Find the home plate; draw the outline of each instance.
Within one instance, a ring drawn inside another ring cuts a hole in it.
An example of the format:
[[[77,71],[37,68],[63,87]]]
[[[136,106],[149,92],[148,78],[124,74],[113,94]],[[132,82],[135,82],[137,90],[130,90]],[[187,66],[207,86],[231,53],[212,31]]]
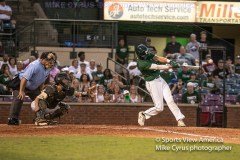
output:
[[[36,126],[36,128],[44,129],[47,128],[54,128],[58,126],[54,125],[56,126],[52,125],[49,125],[45,126]]]

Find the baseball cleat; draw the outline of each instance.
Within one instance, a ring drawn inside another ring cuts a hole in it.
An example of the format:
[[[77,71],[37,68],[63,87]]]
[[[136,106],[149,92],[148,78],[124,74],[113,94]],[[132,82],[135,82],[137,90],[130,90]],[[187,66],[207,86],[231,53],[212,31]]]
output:
[[[48,122],[44,119],[36,118],[35,121],[35,125],[38,126],[44,126],[48,125]]]
[[[145,120],[146,118],[142,110],[140,113],[139,111],[138,118],[138,123],[140,126],[144,126]]]
[[[184,124],[183,120],[179,120],[178,123],[178,127],[186,127],[185,122]]]
[[[58,123],[58,121],[50,120],[48,121],[48,125],[57,125]]]
[[[19,124],[19,119],[15,118],[9,118],[8,121],[8,125],[19,125],[20,123]]]
[[[35,125],[38,126],[45,126],[52,125],[56,125],[59,123],[56,121],[50,120],[47,120],[43,121],[35,121]]]
[[[35,125],[38,126],[47,126],[49,124],[46,122],[35,122]]]

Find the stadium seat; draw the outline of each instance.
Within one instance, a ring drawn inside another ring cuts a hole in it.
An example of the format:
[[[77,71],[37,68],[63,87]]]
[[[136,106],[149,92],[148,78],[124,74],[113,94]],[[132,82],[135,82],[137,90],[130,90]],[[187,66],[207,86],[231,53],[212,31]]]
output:
[[[82,41],[78,42],[77,41],[76,47],[83,47],[87,46],[86,42]]]
[[[207,95],[206,95],[205,99],[215,101],[220,101],[222,99],[222,95],[209,94]]]
[[[233,104],[235,104],[236,100],[236,95],[226,95],[226,103]]]
[[[223,105],[223,101],[222,100],[220,101],[216,101],[215,106],[222,106]]]
[[[199,91],[200,94],[204,94],[205,95],[209,93],[209,90],[205,89],[203,89]]]
[[[236,83],[239,84],[240,84],[240,77],[238,78]]]
[[[233,78],[237,80],[240,78],[240,74],[232,74],[231,73],[230,78]]]
[[[228,78],[227,80],[226,78],[226,83],[227,85],[231,85],[235,84],[235,81],[232,79]]]
[[[212,107],[212,112],[219,111],[223,111],[223,106],[222,105],[216,106],[218,105]]]
[[[240,90],[238,89],[229,89],[231,90],[227,90],[227,94],[232,95],[237,95],[238,94]]]
[[[211,110],[211,106],[206,106],[208,105],[204,106],[200,105],[201,111],[204,112],[211,112],[210,108]]]
[[[200,115],[200,126],[209,126],[211,121],[211,113],[209,112],[201,112]]]
[[[229,84],[226,84],[225,89],[228,90],[232,89],[232,88],[234,84],[233,85]]]
[[[215,101],[206,99],[201,102],[201,106],[214,106],[215,105]]]
[[[172,96],[174,97],[173,98],[176,103],[181,103],[182,101],[182,94],[176,94]]]
[[[6,29],[12,29],[12,24],[10,23],[3,23],[3,27],[4,31]]]
[[[240,84],[235,84],[233,87],[236,89],[240,90]]]
[[[64,44],[64,46],[68,47],[72,47],[73,46],[73,42],[69,41],[65,41]]]
[[[217,112],[213,112],[212,122],[212,126],[220,126],[218,127],[222,126],[223,119],[222,121],[223,117],[223,112],[221,111],[215,111]]]

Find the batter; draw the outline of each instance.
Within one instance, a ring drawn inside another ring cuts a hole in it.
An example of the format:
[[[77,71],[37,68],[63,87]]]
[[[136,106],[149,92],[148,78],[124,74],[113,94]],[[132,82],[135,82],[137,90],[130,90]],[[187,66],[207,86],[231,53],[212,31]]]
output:
[[[160,75],[160,70],[167,70],[171,68],[177,68],[180,66],[174,61],[170,61],[169,59],[162,57],[157,56],[150,52],[146,46],[142,44],[141,44],[137,46],[136,51],[138,58],[138,62],[137,62],[139,70],[141,71],[144,78],[146,82],[146,87],[150,94],[152,98],[154,105],[155,106],[145,111],[143,111],[139,112],[138,117],[138,122],[140,126],[144,126],[145,120],[160,113],[164,108],[163,98],[164,98],[169,108],[175,117],[176,120],[179,127],[184,127],[186,126],[183,121],[185,117],[177,106],[173,99],[170,89],[168,85],[165,81]],[[158,63],[165,63],[165,64],[169,63],[171,65],[161,65]]]

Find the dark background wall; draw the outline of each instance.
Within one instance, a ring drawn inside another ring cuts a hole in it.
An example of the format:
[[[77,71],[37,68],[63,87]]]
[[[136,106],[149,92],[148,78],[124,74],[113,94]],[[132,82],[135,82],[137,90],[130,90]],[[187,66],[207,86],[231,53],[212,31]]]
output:
[[[138,112],[145,110],[152,106],[152,104],[141,104],[137,105],[133,104],[97,104],[91,103],[93,104],[70,104],[71,109],[67,115],[60,119],[60,122],[66,124],[101,124],[122,125],[137,125]],[[167,106],[164,111],[158,115],[153,117],[146,121],[146,125],[151,125],[151,126],[155,125],[162,126],[176,126],[177,122]],[[192,105],[184,106],[181,105],[180,108],[183,113],[186,117],[185,121],[188,126],[196,126],[196,106],[190,106]],[[34,115],[30,108],[30,103],[24,103],[21,114],[20,118],[23,124],[33,124]],[[0,123],[6,123],[9,113],[10,103],[2,103],[0,106]]]
[[[71,109],[67,115],[60,119],[60,123],[67,124],[94,124],[98,125],[102,124],[117,125],[137,125],[137,119],[139,111],[146,110],[153,105],[149,103],[145,104],[95,104],[71,104]],[[146,125],[153,126],[176,126],[176,121],[174,117],[168,108],[169,107],[165,107],[164,111],[158,115],[153,117],[146,121]],[[196,109],[197,105],[179,104],[179,107],[183,113],[186,117],[185,122],[188,126],[196,126],[196,122],[197,116]],[[227,127],[232,128],[240,128],[240,107],[236,106],[228,106],[228,114]],[[30,108],[30,103],[24,103],[21,114],[20,118],[23,124],[33,124],[34,115]],[[8,114],[9,114],[10,102],[0,103],[0,124],[3,124],[7,122]]]

